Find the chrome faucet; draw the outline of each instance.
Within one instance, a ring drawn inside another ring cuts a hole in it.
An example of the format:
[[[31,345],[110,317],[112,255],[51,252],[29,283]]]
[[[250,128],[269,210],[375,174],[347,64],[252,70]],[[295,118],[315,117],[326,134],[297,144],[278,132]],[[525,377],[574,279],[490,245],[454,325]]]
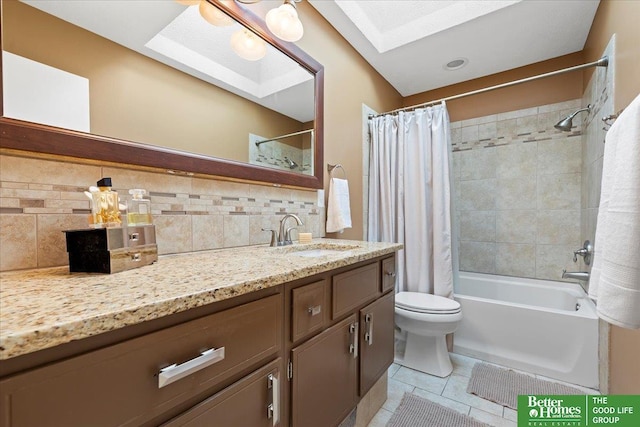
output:
[[[562,276],[563,279],[572,279],[582,281],[589,281],[590,276],[590,272],[567,272],[566,269],[563,269]]]
[[[290,218],[294,218],[298,226],[304,225],[298,216],[294,214],[288,213],[280,221],[279,232],[278,236],[277,245],[280,246],[288,245],[292,244],[291,235],[291,230],[296,227],[285,228],[286,221]]]

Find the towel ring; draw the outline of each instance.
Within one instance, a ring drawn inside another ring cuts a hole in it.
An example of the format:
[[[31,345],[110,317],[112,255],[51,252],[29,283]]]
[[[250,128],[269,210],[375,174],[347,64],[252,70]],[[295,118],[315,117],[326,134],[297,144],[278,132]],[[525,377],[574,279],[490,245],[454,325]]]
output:
[[[345,170],[341,164],[334,164],[336,165],[327,164],[327,169],[331,177],[333,177],[333,172],[337,169],[343,170],[342,171],[346,180],[347,178],[346,172]]]

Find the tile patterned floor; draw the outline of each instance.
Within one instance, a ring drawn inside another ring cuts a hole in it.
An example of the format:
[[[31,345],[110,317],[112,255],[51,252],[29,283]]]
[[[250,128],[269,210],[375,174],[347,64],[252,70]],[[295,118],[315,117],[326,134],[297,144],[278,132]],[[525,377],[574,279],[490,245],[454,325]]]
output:
[[[469,381],[474,364],[482,361],[468,357],[450,353],[454,369],[452,374],[446,378],[440,378],[394,364],[389,369],[388,399],[367,427],[385,427],[399,404],[404,392],[410,392],[455,410],[495,427],[517,427],[517,412],[512,409],[478,397],[466,392],[467,385]],[[568,384],[581,389],[587,394],[594,394],[598,391]],[[542,379],[551,380],[545,377],[533,375]]]

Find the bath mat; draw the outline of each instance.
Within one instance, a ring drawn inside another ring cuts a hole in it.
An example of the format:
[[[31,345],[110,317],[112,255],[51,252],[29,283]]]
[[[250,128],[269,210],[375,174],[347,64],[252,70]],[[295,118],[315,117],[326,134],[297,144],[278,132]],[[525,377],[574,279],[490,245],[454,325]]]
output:
[[[387,427],[418,427],[422,426],[427,427],[490,427],[488,425],[456,411],[410,393],[405,393],[398,407],[387,424]]]
[[[510,408],[517,409],[517,395],[576,395],[585,394],[584,392],[575,388],[549,381],[543,380],[508,369],[498,367],[484,363],[478,363],[473,366],[471,377],[467,388],[467,392]]]

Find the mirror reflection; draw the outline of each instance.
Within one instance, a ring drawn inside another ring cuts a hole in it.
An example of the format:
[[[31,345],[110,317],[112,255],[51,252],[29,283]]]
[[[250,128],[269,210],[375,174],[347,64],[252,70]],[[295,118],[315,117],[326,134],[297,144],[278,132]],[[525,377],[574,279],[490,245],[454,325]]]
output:
[[[79,131],[313,176],[314,136],[314,75],[207,2],[193,6],[185,6],[173,1],[160,0],[128,1],[99,0],[85,1],[29,1],[4,0],[2,9],[4,116]]]

